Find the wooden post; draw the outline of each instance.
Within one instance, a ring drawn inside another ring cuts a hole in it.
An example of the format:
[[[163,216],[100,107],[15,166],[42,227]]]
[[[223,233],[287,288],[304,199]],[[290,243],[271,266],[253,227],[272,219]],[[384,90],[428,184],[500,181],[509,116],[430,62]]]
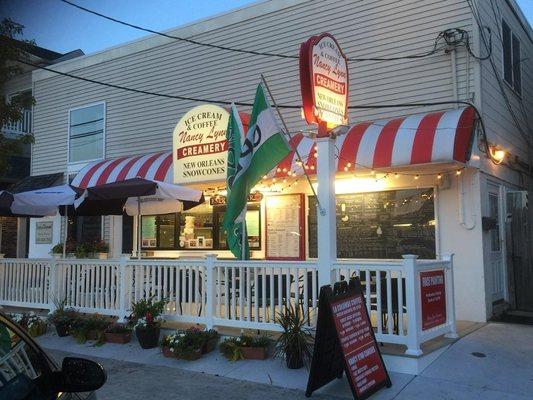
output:
[[[421,315],[420,286],[419,277],[416,267],[418,255],[403,255],[403,263],[406,275],[406,301],[408,322],[407,341],[407,349],[404,353],[409,355],[418,356],[423,354],[420,345]]]
[[[214,324],[213,319],[215,314],[216,308],[216,284],[214,271],[215,267],[215,262],[217,258],[217,254],[206,254],[205,258],[206,280],[206,328],[211,329]]]
[[[319,126],[319,133],[316,141],[317,147],[317,178],[318,184],[317,193],[318,203],[317,218],[318,260],[319,287],[333,283],[334,279],[332,265],[336,262],[337,256],[336,229],[335,170],[335,140],[322,131],[326,129],[324,123]]]
[[[119,295],[119,317],[118,322],[124,323],[127,315],[126,304],[126,295],[127,291],[126,276],[126,263],[129,258],[123,254],[120,258],[119,267],[119,287],[118,291]]]

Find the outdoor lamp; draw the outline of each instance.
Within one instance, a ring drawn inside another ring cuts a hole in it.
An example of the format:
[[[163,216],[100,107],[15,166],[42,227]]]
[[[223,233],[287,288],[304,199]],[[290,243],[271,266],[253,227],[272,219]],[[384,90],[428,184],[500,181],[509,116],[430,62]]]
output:
[[[501,164],[503,161],[505,157],[506,153],[501,147],[497,146],[489,146],[489,150],[490,156],[493,162],[497,164]]]

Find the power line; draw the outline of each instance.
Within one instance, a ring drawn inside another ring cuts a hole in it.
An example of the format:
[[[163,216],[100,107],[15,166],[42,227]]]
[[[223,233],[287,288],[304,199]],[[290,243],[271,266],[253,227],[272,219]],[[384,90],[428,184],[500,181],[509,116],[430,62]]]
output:
[[[64,3],[83,11],[97,16],[119,24],[139,30],[171,39],[182,41],[192,44],[216,49],[260,56],[265,56],[276,57],[286,59],[299,59],[300,56],[275,53],[263,52],[248,50],[202,42],[192,39],[176,36],[134,24],[109,16],[74,3],[68,0],[59,0]],[[359,58],[349,58],[346,60],[353,62],[376,61],[392,61],[408,59],[418,59],[427,57],[435,54],[447,46],[438,46],[438,42],[444,37],[444,31],[438,34],[434,41],[433,47],[430,51],[418,54],[394,57],[381,57]]]

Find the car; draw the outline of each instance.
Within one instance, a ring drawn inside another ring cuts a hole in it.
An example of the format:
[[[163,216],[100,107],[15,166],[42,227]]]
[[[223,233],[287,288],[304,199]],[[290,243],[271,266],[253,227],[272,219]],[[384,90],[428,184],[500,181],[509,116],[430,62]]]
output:
[[[0,312],[0,400],[96,400],[95,391],[104,385],[107,378],[105,370],[100,364],[88,359],[73,357],[64,357],[61,368],[59,368],[52,358],[35,342],[25,330],[13,321],[4,313]]]

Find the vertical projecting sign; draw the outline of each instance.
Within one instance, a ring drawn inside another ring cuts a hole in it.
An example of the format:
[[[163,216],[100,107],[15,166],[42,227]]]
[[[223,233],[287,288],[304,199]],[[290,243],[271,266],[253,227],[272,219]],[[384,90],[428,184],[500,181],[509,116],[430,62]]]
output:
[[[186,113],[180,120],[174,129],[173,138],[173,157],[174,183],[194,183],[219,180],[224,180],[226,176],[227,150],[226,131],[230,114],[224,109],[215,105],[208,104],[195,107]]]
[[[326,124],[329,129],[336,126],[346,124],[348,120],[348,76],[347,59],[333,36],[327,32],[318,36],[314,36],[302,44],[300,50],[300,80],[304,115],[307,123]]]

